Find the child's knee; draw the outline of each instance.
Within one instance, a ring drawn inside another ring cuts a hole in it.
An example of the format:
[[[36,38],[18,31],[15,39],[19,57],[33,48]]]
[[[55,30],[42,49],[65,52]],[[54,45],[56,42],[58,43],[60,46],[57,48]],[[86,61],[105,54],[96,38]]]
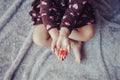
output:
[[[33,34],[33,42],[37,45],[42,46],[42,47],[46,45],[47,41],[48,35],[45,28],[43,24],[39,25],[35,26],[35,28]]]
[[[95,32],[94,28],[91,27],[91,28],[84,32],[85,41],[87,41],[91,39],[93,36],[94,38]]]
[[[33,34],[33,41],[36,45],[44,47],[46,44],[47,39],[40,36],[40,34],[34,33]]]

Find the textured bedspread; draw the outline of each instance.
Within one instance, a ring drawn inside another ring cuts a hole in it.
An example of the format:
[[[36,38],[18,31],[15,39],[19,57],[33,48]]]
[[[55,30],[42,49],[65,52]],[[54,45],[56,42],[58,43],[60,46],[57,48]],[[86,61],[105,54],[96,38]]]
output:
[[[95,0],[93,1],[93,5],[95,9],[97,21],[95,25],[96,34],[95,35],[92,39],[84,44],[83,48],[83,52],[84,58],[81,64],[79,65],[74,61],[74,57],[72,53],[68,54],[67,59],[63,62],[58,61],[55,55],[51,53],[51,52],[50,48],[46,48],[40,47],[36,45],[32,42],[32,35],[34,28],[31,23],[31,19],[28,13],[30,11],[31,7],[32,0],[0,0],[0,80],[120,80],[120,0]]]

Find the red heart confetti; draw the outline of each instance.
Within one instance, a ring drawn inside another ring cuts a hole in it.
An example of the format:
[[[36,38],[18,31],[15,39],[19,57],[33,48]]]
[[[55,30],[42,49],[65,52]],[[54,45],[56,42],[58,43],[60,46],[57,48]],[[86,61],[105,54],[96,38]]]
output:
[[[65,55],[66,55],[68,51],[66,50],[61,50],[60,54],[64,56]]]

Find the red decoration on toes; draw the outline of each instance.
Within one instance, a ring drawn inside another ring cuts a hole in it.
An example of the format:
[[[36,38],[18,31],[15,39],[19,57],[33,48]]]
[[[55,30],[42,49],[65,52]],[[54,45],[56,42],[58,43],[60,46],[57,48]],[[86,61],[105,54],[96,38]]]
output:
[[[65,55],[69,52],[66,50],[62,50],[61,49],[60,54],[64,56]]]

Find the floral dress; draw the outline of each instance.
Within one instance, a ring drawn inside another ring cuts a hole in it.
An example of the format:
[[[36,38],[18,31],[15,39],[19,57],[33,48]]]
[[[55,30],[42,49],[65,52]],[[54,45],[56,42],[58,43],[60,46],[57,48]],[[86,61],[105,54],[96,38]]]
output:
[[[70,33],[74,28],[78,28],[86,25],[95,23],[95,17],[93,8],[90,2],[88,1],[90,0],[34,0],[31,6],[32,6],[32,11],[31,9],[30,14],[32,18],[32,24],[35,25],[44,24],[46,28],[48,31],[53,28],[57,28],[60,29],[61,27],[65,27],[69,29]]]

